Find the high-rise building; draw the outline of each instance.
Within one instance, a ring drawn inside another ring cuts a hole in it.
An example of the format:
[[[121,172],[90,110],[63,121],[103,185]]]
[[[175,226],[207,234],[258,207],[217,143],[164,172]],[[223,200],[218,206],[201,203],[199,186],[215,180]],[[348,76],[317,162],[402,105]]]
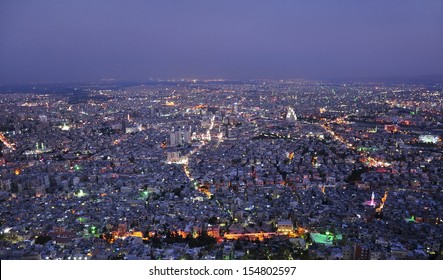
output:
[[[370,251],[368,247],[360,244],[354,244],[353,250],[354,249],[353,259],[356,260],[369,260],[370,258]]]
[[[170,134],[170,146],[173,147],[177,146],[178,145],[178,141],[176,132],[174,130],[173,128],[173,130]]]
[[[154,107],[150,107],[150,117],[154,117],[155,115],[155,108]]]
[[[122,129],[122,133],[126,133],[127,123],[126,125],[126,121],[127,120],[123,119],[121,125]]]
[[[238,103],[236,103],[238,102],[234,103],[233,109],[233,113],[236,114],[238,114]]]
[[[171,147],[182,146],[184,141],[186,143],[191,143],[191,138],[192,134],[190,129],[183,132],[180,128],[176,132],[174,128],[170,134],[170,145]]]
[[[188,128],[190,129],[188,129],[183,132],[183,137],[184,143],[189,144],[191,144],[192,140],[192,134],[191,127]]]
[[[183,145],[183,134],[181,129],[180,129],[177,131],[176,132],[177,146],[179,146]]]

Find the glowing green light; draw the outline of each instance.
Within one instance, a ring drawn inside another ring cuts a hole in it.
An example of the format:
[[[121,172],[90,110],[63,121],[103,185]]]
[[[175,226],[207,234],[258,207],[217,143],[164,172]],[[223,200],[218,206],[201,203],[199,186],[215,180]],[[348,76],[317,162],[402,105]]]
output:
[[[77,172],[78,171],[82,168],[78,165],[75,165],[74,168]]]
[[[311,237],[313,242],[316,243],[318,243],[326,245],[332,245],[333,243],[333,236],[328,235],[324,234],[316,233],[310,233],[310,237]]]
[[[417,222],[415,220],[415,216],[413,215],[412,214],[411,218],[406,218],[405,221],[410,222]]]
[[[146,198],[149,196],[149,192],[147,191],[143,191],[141,194],[141,198],[145,199]]]
[[[79,190],[79,192],[75,195],[78,197],[82,197],[86,196],[86,194],[83,190]]]

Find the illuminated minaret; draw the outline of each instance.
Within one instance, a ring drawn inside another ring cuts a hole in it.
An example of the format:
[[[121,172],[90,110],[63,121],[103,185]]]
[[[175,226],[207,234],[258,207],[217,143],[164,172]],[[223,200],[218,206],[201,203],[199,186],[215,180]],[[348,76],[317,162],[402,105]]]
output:
[[[375,206],[374,198],[375,198],[374,192],[372,192],[370,205],[373,206]]]

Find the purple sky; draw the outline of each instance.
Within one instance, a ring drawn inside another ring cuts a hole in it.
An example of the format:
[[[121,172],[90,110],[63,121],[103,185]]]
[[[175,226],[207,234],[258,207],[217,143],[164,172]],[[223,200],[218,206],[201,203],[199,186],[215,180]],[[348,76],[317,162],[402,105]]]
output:
[[[396,76],[443,74],[443,0],[277,0],[271,1],[249,0],[198,1],[190,0],[159,0],[155,1],[117,0],[0,0],[0,83],[74,81],[94,81],[106,78],[138,80],[152,78],[340,78]]]

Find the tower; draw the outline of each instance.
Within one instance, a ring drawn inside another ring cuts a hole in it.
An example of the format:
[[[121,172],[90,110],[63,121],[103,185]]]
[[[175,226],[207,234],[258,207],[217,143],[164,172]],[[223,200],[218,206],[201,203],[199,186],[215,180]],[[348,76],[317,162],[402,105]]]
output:
[[[286,116],[286,120],[291,121],[297,121],[297,117],[292,107],[288,107],[287,113]]]
[[[183,143],[183,134],[181,129],[180,128],[177,132],[176,130],[176,139],[177,143],[176,144],[177,146],[181,146]]]
[[[184,141],[186,144],[190,144],[192,140],[192,134],[191,127],[188,128],[190,129],[185,130],[183,133],[183,137]]]
[[[238,103],[236,103],[238,102],[234,103],[233,109],[233,113],[236,114],[238,114]]]
[[[174,128],[170,134],[170,146],[173,147],[177,146],[178,144],[177,138],[176,135],[176,131],[175,133]]]
[[[127,120],[123,119],[121,125],[122,129],[122,133],[126,133],[126,127],[127,129],[126,121]]]

